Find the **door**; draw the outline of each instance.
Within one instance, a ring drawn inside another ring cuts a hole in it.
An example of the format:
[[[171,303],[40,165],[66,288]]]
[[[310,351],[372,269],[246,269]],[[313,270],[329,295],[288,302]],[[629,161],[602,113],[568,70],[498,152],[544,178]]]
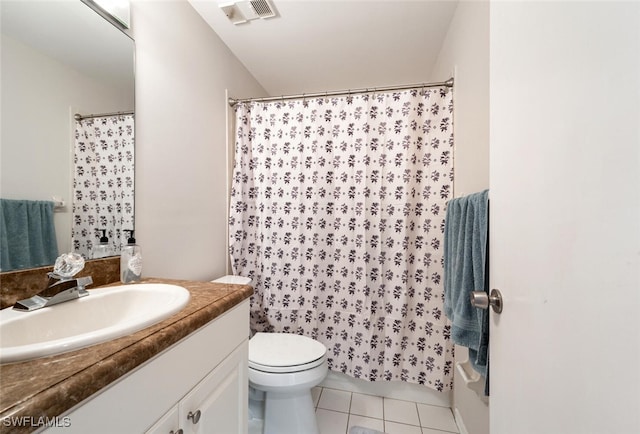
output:
[[[235,350],[196,386],[180,403],[180,415],[185,434],[217,434],[246,433],[248,429],[248,381],[247,377],[248,363],[248,341],[244,341],[242,345]]]
[[[177,404],[163,416],[150,428],[144,434],[177,434],[181,432],[180,429],[179,408]]]
[[[640,21],[640,2],[492,2],[490,16],[490,147],[490,263],[491,287],[501,289],[505,306],[502,315],[491,314],[490,404],[491,434],[571,434],[576,433],[621,434],[640,433]]]

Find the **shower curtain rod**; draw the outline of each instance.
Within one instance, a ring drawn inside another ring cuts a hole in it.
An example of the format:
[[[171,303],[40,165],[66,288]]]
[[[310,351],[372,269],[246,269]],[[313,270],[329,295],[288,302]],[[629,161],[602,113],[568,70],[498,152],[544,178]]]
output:
[[[74,116],[75,121],[80,121],[84,119],[87,119],[99,117],[104,117],[122,115],[133,115],[135,111],[122,111],[120,112],[113,112],[109,113],[97,114],[82,115],[78,113],[77,112]]]
[[[367,88],[352,90],[347,90],[326,92],[280,96],[256,98],[239,99],[229,98],[228,102],[232,107],[239,103],[250,102],[259,102],[280,101],[296,99],[324,97],[369,93],[382,92],[420,88],[445,87],[453,87],[455,79],[451,78],[443,82],[439,82],[415,84],[394,86],[385,87]]]

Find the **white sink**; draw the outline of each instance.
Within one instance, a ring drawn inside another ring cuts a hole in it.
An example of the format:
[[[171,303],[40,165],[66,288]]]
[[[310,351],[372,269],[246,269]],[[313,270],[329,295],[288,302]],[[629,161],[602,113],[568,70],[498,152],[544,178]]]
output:
[[[159,322],[180,311],[187,303],[190,297],[189,293],[185,288],[175,285],[155,283],[143,283],[91,289],[88,296],[30,312],[18,311],[10,307],[0,310],[0,363],[22,361],[71,351],[127,335]]]

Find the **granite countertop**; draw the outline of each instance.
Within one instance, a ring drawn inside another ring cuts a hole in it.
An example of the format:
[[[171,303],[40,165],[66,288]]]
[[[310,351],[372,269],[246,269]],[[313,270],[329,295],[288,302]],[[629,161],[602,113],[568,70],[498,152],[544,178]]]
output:
[[[107,342],[71,352],[22,362],[0,364],[0,420],[0,433],[29,432],[35,430],[27,427],[19,429],[4,421],[5,418],[14,418],[28,417],[37,420],[42,417],[51,419],[60,415],[140,365],[249,297],[254,292],[249,285],[230,285],[218,283],[148,278],[142,282],[176,284],[190,290],[191,297],[184,309],[159,323],[127,336]]]

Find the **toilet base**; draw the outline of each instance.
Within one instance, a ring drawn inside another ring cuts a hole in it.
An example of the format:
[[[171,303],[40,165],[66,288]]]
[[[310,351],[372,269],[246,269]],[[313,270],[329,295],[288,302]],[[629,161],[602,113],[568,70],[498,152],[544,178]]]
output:
[[[261,419],[250,419],[248,422],[248,433],[246,434],[263,434],[264,432],[264,421]]]
[[[266,392],[264,428],[264,434],[319,434],[312,397],[310,389],[306,389],[284,394],[273,392]]]

